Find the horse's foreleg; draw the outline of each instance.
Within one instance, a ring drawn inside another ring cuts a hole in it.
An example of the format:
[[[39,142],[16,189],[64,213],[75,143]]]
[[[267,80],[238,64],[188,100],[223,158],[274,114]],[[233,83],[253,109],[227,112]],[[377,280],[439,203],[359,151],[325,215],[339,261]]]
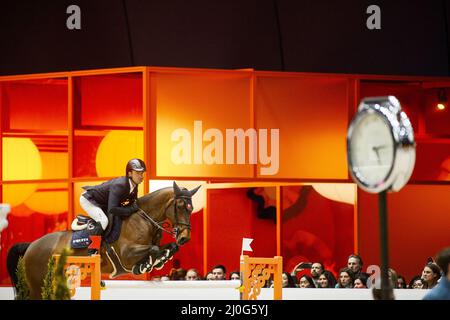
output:
[[[160,250],[155,257],[153,267],[158,270],[162,269],[164,265],[168,262],[179,249],[179,246],[175,243],[173,242],[162,246]]]
[[[128,267],[128,268],[132,270],[132,273],[138,275],[144,273],[150,272],[153,268],[153,261],[152,257],[156,255],[160,251],[158,246],[156,246],[149,244],[151,245],[128,245],[121,248],[121,257]]]
[[[128,246],[121,248],[120,252],[121,256],[125,262],[135,263],[135,262],[140,260],[144,257],[149,257],[150,253],[156,250],[159,250],[159,247],[151,245],[134,245]]]
[[[133,265],[132,270],[133,274],[137,275],[150,272],[154,269],[160,270],[172,257],[179,248],[176,243],[170,243],[165,245],[160,248],[156,246],[136,246],[133,250],[129,250],[129,254],[131,254],[131,251],[140,253],[145,252],[146,254],[143,258]],[[147,247],[145,251],[144,247]],[[150,249],[147,248],[150,247]]]

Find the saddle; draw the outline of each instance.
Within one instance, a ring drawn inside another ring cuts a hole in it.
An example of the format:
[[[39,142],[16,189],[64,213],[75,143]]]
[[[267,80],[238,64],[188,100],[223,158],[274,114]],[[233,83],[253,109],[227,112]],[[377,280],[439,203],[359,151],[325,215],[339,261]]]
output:
[[[96,221],[91,218],[86,216],[78,215],[73,221],[71,225],[72,232],[71,248],[75,249],[94,248],[98,249],[100,246],[101,238],[98,234],[98,227]]]
[[[73,231],[78,231],[83,230],[87,228],[89,222],[94,223],[95,221],[91,218],[86,216],[80,215],[78,215],[73,221],[71,225],[72,232]]]

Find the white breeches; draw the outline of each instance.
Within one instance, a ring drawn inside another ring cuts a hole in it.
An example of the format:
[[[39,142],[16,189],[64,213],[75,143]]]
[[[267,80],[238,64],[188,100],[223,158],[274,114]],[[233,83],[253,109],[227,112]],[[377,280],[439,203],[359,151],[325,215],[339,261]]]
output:
[[[108,219],[106,215],[101,208],[100,208],[96,206],[90,202],[82,195],[80,197],[80,204],[84,211],[92,218],[96,221],[100,223],[104,231],[107,228],[108,224]]]

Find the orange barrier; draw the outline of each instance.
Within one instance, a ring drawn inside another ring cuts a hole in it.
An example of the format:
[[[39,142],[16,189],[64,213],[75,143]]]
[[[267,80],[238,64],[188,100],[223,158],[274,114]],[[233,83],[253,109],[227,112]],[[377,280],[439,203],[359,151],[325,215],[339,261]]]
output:
[[[86,279],[88,275],[90,275],[91,281],[91,300],[100,300],[100,296],[101,268],[101,262],[100,255],[94,255],[90,256],[67,256],[65,267],[65,273],[67,277],[68,281],[68,285],[72,298],[76,292],[76,288],[81,285],[81,280]],[[61,255],[54,255],[56,265]]]
[[[274,300],[282,300],[282,269],[283,265],[281,256],[276,256],[273,258],[251,258],[245,255],[241,259],[241,272],[243,279],[243,285],[242,300],[256,300],[262,289],[265,285],[267,280],[273,275]]]

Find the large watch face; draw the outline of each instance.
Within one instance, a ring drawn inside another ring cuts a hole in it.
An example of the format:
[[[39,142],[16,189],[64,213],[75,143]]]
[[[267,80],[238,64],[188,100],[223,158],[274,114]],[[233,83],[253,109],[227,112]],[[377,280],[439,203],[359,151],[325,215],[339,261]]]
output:
[[[390,127],[381,114],[377,112],[365,112],[355,124],[350,139],[350,159],[353,172],[357,179],[366,185],[373,186],[380,184],[386,179],[392,168],[394,160],[394,141]]]

